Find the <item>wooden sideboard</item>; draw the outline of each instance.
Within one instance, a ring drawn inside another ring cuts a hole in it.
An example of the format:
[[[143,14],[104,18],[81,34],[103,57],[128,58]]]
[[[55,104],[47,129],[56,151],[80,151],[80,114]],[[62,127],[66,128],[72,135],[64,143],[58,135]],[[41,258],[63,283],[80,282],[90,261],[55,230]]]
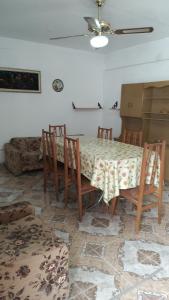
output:
[[[169,181],[169,81],[161,81],[157,82],[153,82],[128,84],[122,84],[121,99],[121,107],[120,112],[122,120],[122,132],[124,128],[136,130],[143,130],[143,142],[153,142],[158,141],[164,139],[166,140],[166,149],[165,172],[165,179]]]

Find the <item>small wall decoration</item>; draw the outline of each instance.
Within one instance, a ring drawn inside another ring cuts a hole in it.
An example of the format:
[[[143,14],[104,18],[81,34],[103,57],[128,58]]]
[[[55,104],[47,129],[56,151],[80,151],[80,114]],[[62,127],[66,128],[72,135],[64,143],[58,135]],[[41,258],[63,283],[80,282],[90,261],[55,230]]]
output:
[[[63,90],[64,86],[63,81],[60,79],[55,79],[52,84],[53,89],[57,92],[61,92]]]
[[[28,70],[23,69],[5,68],[0,68],[0,91],[15,92],[21,92],[40,93],[41,91],[41,80],[40,71]]]

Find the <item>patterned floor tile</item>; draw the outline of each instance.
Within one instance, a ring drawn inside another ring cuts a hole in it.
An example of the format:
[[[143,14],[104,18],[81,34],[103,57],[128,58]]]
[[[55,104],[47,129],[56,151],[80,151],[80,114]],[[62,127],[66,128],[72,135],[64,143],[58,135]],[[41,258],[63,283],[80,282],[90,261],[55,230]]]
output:
[[[69,300],[78,300],[82,299],[87,300],[111,300],[113,299],[113,295],[115,296],[118,292],[117,288],[116,288],[114,280],[114,276],[107,274],[104,273],[97,270],[90,270],[79,268],[71,268],[70,271],[70,279],[71,291],[70,295]]]
[[[169,234],[169,223],[166,223],[165,229],[168,234]]]
[[[109,236],[118,235],[120,232],[122,228],[122,225],[119,216],[110,216],[110,214],[90,213],[86,213],[81,223],[79,223],[79,230],[82,231],[87,232],[90,234],[97,235],[97,234],[105,236]]]
[[[155,243],[149,243],[142,241],[137,240],[139,241],[125,241],[124,245],[121,249],[120,257],[122,261],[123,265],[123,268],[125,272],[131,272],[140,276],[149,276],[155,279],[169,278],[169,263],[168,265],[169,257],[169,246],[167,246]]]
[[[8,176],[0,176],[0,185],[6,184],[7,181],[9,181],[10,177]]]
[[[166,300],[168,299],[167,295],[157,293],[153,293],[149,292],[138,291],[138,296],[137,300]]]
[[[43,211],[44,210],[40,207],[34,206],[35,214],[37,216],[41,216]]]
[[[144,232],[152,233],[153,231],[153,225],[142,223],[141,226],[140,230]]]
[[[83,249],[82,254],[84,256],[88,256],[100,258],[104,256],[104,245],[100,244],[93,243],[89,242],[90,243],[85,243],[85,245]]]
[[[56,215],[52,217],[49,219],[49,222],[54,223],[65,223],[65,215]]]
[[[7,182],[7,186],[10,188],[22,189],[26,191],[27,190],[31,190],[37,179],[36,177],[35,179],[33,175],[33,177],[29,176],[25,176],[25,178],[23,174],[23,176],[14,177]],[[5,183],[4,186],[6,186]]]
[[[43,181],[41,178],[41,180],[34,184],[32,188],[33,191],[43,191],[44,189]],[[52,191],[53,193],[54,189],[53,184],[50,182],[47,184],[47,191]]]
[[[6,188],[0,187],[0,206],[7,205],[16,200],[17,200],[17,198],[23,194],[23,190],[19,190]]]
[[[76,282],[71,284],[70,291],[70,298],[76,300],[80,300],[78,299],[85,300],[95,300],[96,298],[96,296],[97,286],[92,283],[76,281]]]
[[[69,243],[69,233],[61,230],[55,229],[54,231],[55,235],[61,239],[66,243]]]
[[[109,227],[110,221],[102,216],[103,217],[98,218],[100,217],[94,217],[92,220],[91,225],[95,227],[100,227],[105,228]]]
[[[159,266],[161,263],[160,257],[159,253],[155,252],[156,251],[149,250],[139,249],[137,252],[138,262],[144,265],[148,265]]]

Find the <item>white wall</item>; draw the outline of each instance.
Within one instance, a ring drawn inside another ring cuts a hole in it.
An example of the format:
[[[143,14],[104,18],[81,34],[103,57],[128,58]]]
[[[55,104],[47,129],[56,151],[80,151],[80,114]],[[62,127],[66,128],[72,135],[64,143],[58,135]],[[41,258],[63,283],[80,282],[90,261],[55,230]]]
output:
[[[96,135],[97,127],[100,124],[106,127],[113,127],[113,136],[119,136],[121,129],[121,122],[119,111],[110,110],[115,101],[118,101],[120,107],[121,89],[121,83],[169,80],[169,38],[117,51],[105,56],[104,62],[102,56],[96,53],[89,53],[81,51],[40,44],[13,39],[0,38],[0,66],[18,68],[41,70],[42,94],[0,92],[0,149],[2,149],[4,143],[14,136],[32,136],[41,135],[41,128],[47,128],[49,123],[66,123],[70,133],[83,133],[92,135]],[[92,107],[99,101],[104,104],[104,110],[98,111],[73,111],[71,105],[72,101],[82,106],[90,104]],[[65,87],[61,93],[54,92],[51,86],[52,82],[55,78],[61,78],[64,82]],[[3,151],[0,151],[0,161],[3,160]]]
[[[121,89],[121,84],[126,83],[131,83],[166,80],[169,80],[169,37],[158,41],[156,41],[117,51],[110,54],[105,57],[104,87],[104,93],[105,109],[103,112],[103,125],[106,127],[113,127],[113,136],[119,136],[121,131],[121,123],[120,114],[118,111],[114,111],[108,110],[117,99],[120,107]]]
[[[71,105],[72,101],[76,104],[76,100],[79,105],[85,106],[90,103],[93,107],[98,101],[103,102],[103,59],[101,55],[94,53],[89,53],[81,51],[40,44],[13,39],[0,38],[0,67],[7,67],[41,70],[41,77],[42,93],[38,94],[32,93],[28,93],[0,92],[0,161],[3,161],[3,146],[11,137],[18,136],[32,136],[41,135],[41,128],[48,128],[49,123],[53,124],[66,123],[69,133],[83,133],[92,135],[96,135],[98,125],[102,123],[102,111],[87,111],[79,112],[73,110]],[[57,78],[61,78],[64,83],[64,90],[58,94],[52,88],[52,81]]]

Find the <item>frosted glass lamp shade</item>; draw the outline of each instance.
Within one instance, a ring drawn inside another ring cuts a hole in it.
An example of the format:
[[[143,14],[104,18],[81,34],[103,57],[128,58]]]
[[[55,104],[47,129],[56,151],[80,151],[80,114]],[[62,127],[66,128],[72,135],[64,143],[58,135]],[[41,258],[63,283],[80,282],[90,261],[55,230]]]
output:
[[[104,47],[108,44],[108,38],[105,36],[100,35],[93,37],[90,41],[91,46],[95,48],[99,48]]]

